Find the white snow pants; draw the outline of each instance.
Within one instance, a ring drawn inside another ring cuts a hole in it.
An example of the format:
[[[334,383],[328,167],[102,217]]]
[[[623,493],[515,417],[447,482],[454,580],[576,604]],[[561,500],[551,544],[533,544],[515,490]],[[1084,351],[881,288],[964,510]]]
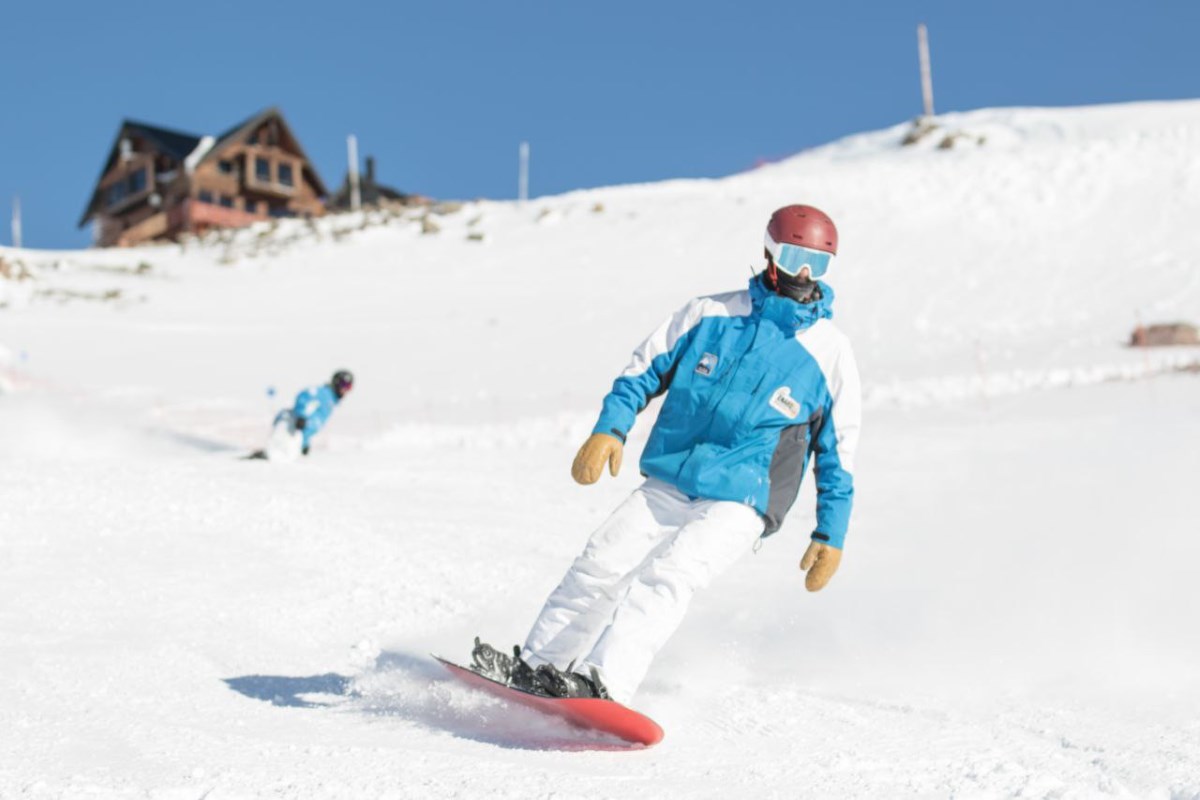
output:
[[[521,657],[534,666],[546,662],[564,670],[574,660],[576,671],[587,675],[589,667],[595,666],[614,700],[627,704],[646,675],[652,659],[679,626],[695,591],[704,587],[750,549],[763,531],[763,520],[753,507],[730,501],[692,500],[665,482],[649,478],[591,536],[585,548],[547,600],[527,638]]]

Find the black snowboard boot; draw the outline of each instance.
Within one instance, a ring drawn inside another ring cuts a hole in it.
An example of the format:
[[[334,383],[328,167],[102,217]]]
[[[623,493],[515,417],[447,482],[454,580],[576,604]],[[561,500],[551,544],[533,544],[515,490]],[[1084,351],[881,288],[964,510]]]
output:
[[[532,667],[520,657],[520,646],[514,645],[512,663],[508,683],[510,687],[529,693],[538,695],[549,696],[537,679],[537,674],[534,668]]]
[[[591,667],[587,676],[573,671],[574,662],[564,672],[550,664],[539,665],[535,672],[535,679],[546,695],[561,698],[588,698],[611,699],[595,668]]]
[[[475,637],[475,644],[472,654],[471,669],[481,675],[502,684],[508,684],[513,668],[513,659],[509,656],[482,642],[479,637]]]

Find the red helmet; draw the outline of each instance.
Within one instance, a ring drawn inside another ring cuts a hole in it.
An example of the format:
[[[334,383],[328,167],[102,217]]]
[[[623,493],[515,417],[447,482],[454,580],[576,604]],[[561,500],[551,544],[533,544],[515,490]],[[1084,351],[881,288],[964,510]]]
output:
[[[804,205],[789,205],[776,210],[772,215],[767,227],[767,236],[778,244],[795,244],[814,250],[824,251],[836,255],[838,242],[837,230],[831,218],[824,212],[812,206]]]

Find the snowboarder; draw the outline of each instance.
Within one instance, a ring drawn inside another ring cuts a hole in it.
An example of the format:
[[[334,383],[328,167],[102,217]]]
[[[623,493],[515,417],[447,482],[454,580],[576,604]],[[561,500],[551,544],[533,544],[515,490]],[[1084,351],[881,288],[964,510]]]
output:
[[[656,395],[667,393],[639,463],[645,482],[597,529],[540,612],[524,644],[509,656],[476,639],[472,667],[482,674],[526,691],[557,697],[608,697],[626,704],[646,674],[653,658],[680,624],[692,596],[763,538],[777,531],[796,498],[807,464],[813,460],[817,492],[816,529],[800,564],[809,591],[822,590],[839,566],[853,499],[853,459],[860,427],[860,385],[850,341],[831,322],[834,293],[823,279],[837,253],[838,235],[830,216],[812,206],[794,205],[775,210],[765,231],[765,270],[751,279],[748,289],[691,300],[635,349],[631,363],[612,385],[593,432],[575,457],[571,474],[579,484],[595,484],[606,466],[614,477],[620,469],[624,443],[637,415]]]
[[[270,441],[266,449],[254,452],[247,458],[292,460],[299,455],[308,456],[312,438],[324,427],[336,406],[353,387],[353,374],[347,370],[337,370],[327,384],[306,388],[299,392],[291,408],[281,410],[275,417]]]

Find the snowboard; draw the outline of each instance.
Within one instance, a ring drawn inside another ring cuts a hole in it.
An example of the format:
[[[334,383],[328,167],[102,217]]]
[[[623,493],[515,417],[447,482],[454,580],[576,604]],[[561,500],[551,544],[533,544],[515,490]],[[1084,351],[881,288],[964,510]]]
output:
[[[595,698],[553,698],[523,691],[483,676],[473,670],[433,655],[456,679],[465,684],[498,697],[564,720],[580,729],[608,734],[638,747],[651,747],[663,739],[665,733],[660,726],[649,718],[614,701]]]

